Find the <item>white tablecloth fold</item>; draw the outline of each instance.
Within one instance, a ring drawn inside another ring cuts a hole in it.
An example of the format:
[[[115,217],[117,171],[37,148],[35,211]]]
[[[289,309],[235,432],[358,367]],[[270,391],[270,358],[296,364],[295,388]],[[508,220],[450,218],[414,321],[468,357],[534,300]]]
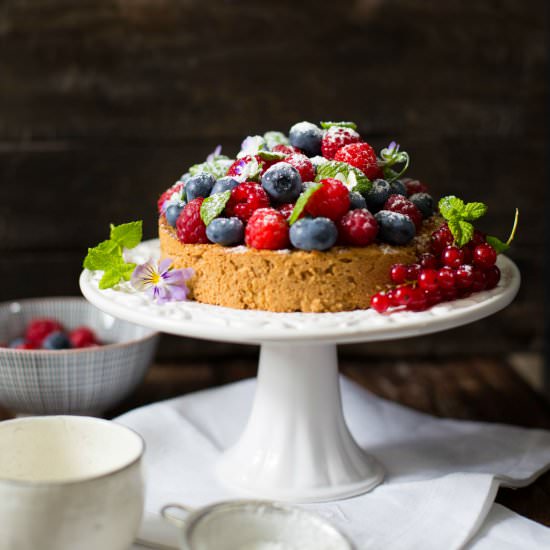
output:
[[[550,466],[550,432],[525,429],[502,425],[441,419],[417,412],[377,397],[346,378],[341,378],[345,418],[357,442],[380,460],[388,473],[385,482],[370,493],[333,503],[303,505],[328,518],[349,534],[358,549],[403,550],[413,549],[434,550],[468,548],[472,550],[497,550],[550,548],[550,530],[523,518],[501,506],[492,504],[499,485],[518,487],[528,484]],[[145,458],[147,493],[144,521],[139,536],[144,540],[177,547],[176,531],[162,521],[158,513],[162,505],[168,502],[181,502],[193,507],[240,496],[220,484],[213,474],[213,466],[222,451],[236,441],[243,429],[250,411],[255,385],[253,379],[139,408],[116,419],[139,432],[145,439],[147,447]]]

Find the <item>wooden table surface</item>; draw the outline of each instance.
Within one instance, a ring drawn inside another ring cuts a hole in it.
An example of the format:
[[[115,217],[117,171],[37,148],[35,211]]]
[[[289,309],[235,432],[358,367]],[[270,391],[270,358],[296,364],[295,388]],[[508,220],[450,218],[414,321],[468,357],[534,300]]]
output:
[[[503,359],[475,357],[461,360],[403,360],[395,362],[369,360],[368,368],[364,360],[345,360],[341,362],[344,373],[374,393],[420,411],[441,417],[504,423],[533,428],[550,429],[550,405],[527,385]],[[234,358],[196,363],[160,363],[150,369],[144,381],[132,396],[107,416],[111,417],[141,405],[255,375],[256,363],[254,359]],[[520,514],[550,527],[550,471],[528,487],[520,489],[502,489],[498,491],[497,501]],[[0,411],[0,418],[8,418],[9,414],[5,411]]]

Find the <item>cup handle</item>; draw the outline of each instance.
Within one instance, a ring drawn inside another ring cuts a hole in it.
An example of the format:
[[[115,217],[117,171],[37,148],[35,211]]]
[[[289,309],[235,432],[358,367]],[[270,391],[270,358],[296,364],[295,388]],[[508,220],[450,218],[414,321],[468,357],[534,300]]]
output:
[[[161,509],[160,513],[164,520],[179,528],[185,525],[185,520],[170,513],[170,510],[177,510],[186,514],[193,512],[193,508],[181,504],[175,503],[171,503],[163,506]]]

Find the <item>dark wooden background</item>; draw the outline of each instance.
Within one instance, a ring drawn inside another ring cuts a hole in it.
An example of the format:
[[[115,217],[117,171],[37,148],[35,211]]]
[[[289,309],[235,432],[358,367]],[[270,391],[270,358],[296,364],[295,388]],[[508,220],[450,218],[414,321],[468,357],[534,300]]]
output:
[[[0,4],[0,300],[41,295],[79,294],[77,279],[86,247],[106,237],[108,223],[144,219],[147,238],[155,236],[155,197],[193,163],[202,159],[220,142],[232,155],[244,135],[272,129],[286,130],[295,120],[352,119],[378,148],[396,138],[412,155],[412,174],[426,181],[436,194],[455,193],[469,200],[484,200],[491,206],[483,228],[504,237],[510,229],[515,206],[521,209],[520,231],[512,254],[525,277],[520,296],[510,308],[488,320],[437,336],[369,347],[374,354],[488,354],[543,350],[543,244],[547,99],[547,4],[544,0],[460,1],[399,0],[281,1],[268,3],[246,0],[3,0]],[[253,353],[248,349],[168,339],[162,347],[164,357]],[[363,347],[346,348],[348,354],[365,354]]]

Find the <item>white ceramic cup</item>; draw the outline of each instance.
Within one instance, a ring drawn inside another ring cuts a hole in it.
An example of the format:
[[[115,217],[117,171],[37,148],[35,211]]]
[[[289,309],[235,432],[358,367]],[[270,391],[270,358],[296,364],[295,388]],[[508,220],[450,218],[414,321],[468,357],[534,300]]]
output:
[[[141,463],[145,443],[138,434],[120,424],[96,418],[71,416],[48,416],[23,418],[0,422],[0,550],[127,550],[136,535],[142,515],[144,496],[144,488]]]

